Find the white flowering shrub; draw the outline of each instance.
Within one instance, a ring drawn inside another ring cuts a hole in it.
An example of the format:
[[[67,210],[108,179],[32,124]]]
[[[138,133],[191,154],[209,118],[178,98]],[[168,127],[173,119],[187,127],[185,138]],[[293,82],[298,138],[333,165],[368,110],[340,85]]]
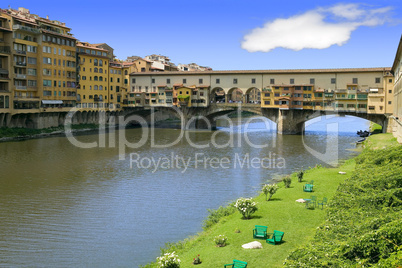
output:
[[[219,247],[223,247],[227,245],[226,244],[228,239],[225,235],[217,235],[219,236],[215,236],[214,240],[215,244]]]
[[[262,188],[262,192],[266,195],[266,201],[267,199],[267,195],[269,194],[268,202],[270,200],[273,195],[274,194],[275,194],[279,187],[275,184],[264,184]]]
[[[258,210],[257,205],[257,203],[251,198],[239,198],[234,205],[237,209],[242,215],[244,219],[250,219],[252,214],[256,212]]]
[[[180,262],[181,262],[177,254],[176,256],[175,252],[170,252],[172,253],[166,253],[162,256],[157,258],[157,263],[159,268],[179,268],[180,266]]]

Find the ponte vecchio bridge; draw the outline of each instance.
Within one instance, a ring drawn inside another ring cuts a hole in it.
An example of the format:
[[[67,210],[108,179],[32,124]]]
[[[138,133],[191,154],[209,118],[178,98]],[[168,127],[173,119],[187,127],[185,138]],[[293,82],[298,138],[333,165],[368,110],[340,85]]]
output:
[[[304,123],[309,120],[322,115],[333,114],[357,116],[380,124],[385,132],[388,127],[388,117],[392,114],[393,96],[393,77],[389,68],[359,68],[357,69],[323,69],[299,70],[233,71],[183,72],[160,72],[134,73],[130,74],[130,86],[125,107],[127,112],[136,106],[136,109],[154,107],[159,111],[166,113],[174,112],[170,107],[179,107],[184,116],[184,121],[193,121],[196,128],[204,128],[210,125],[214,126],[216,118],[225,114],[239,109],[251,112],[267,117],[278,125],[278,133],[287,134],[295,134],[303,132]]]

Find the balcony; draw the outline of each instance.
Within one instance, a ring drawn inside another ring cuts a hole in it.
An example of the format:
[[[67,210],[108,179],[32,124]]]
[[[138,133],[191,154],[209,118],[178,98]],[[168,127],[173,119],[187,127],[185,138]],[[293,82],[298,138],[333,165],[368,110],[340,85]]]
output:
[[[26,90],[27,88],[27,86],[21,86],[17,85],[14,87],[18,90]]]
[[[20,79],[26,79],[26,74],[15,74],[15,78]]]
[[[21,30],[27,32],[38,34],[41,32],[39,31],[41,30],[37,29],[27,26],[25,26],[17,24],[15,25],[13,25],[13,30]]]
[[[28,86],[28,91],[36,91],[39,89],[35,86]]]
[[[10,46],[0,46],[0,53],[5,54],[10,54],[11,52]]]
[[[19,50],[15,50],[15,54],[26,55],[26,51]]]
[[[27,65],[26,62],[15,62],[15,65],[20,66],[26,66]]]

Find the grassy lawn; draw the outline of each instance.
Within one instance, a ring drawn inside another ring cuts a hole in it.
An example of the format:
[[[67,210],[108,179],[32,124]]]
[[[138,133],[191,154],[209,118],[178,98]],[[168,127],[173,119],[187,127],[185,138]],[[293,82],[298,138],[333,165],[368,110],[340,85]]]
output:
[[[382,149],[390,146],[394,146],[398,145],[397,139],[394,137],[393,137],[392,133],[384,133],[386,134],[381,134],[371,135],[364,143],[364,147],[369,148],[374,150],[377,149]]]
[[[262,194],[255,198],[258,203],[258,211],[254,214],[252,219],[242,220],[240,212],[222,218],[219,223],[186,242],[182,248],[178,247],[174,249],[181,260],[181,267],[192,267],[192,261],[199,253],[202,263],[197,267],[221,267],[225,264],[230,264],[234,258],[248,262],[249,267],[281,267],[288,254],[298,246],[308,243],[314,235],[317,227],[324,221],[326,209],[306,209],[304,204],[294,201],[300,198],[308,198],[312,195],[318,196],[318,201],[324,197],[329,198],[329,202],[335,193],[338,185],[348,177],[354,169],[355,165],[354,159],[350,159],[338,168],[330,169],[318,167],[305,172],[303,182],[299,183],[294,173],[292,177],[292,183],[290,188],[285,188],[283,182],[279,183],[280,187],[270,201],[265,201],[265,195]],[[276,230],[285,232],[284,243],[275,246],[268,244],[263,240],[258,240],[263,244],[263,249],[242,249],[242,245],[256,240],[252,235],[253,225],[268,225],[268,233]],[[228,245],[224,247],[216,247],[214,243],[214,237],[221,234],[228,236]],[[314,194],[303,192],[303,185],[310,180],[314,180]],[[345,171],[347,175],[340,175],[338,171]],[[156,267],[153,263],[145,267]],[[235,233],[236,229],[240,229],[240,233]]]

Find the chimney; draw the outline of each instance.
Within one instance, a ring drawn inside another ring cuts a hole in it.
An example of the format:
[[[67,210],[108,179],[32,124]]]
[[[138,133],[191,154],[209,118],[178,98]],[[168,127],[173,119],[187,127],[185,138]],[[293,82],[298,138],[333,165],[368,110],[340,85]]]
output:
[[[49,16],[47,14],[46,19],[49,20]]]

